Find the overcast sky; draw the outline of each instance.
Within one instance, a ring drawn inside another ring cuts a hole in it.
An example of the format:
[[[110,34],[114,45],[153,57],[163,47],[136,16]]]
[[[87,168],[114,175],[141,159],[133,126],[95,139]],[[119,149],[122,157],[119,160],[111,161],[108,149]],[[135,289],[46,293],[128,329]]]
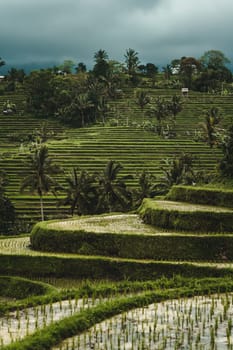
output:
[[[232,35],[233,31],[233,0],[91,0],[0,0],[0,56],[7,62],[7,67],[18,64],[28,64],[37,62],[41,64],[52,63],[61,63],[66,59],[71,59],[77,62],[85,62],[90,69],[93,64],[93,54],[100,49],[106,50],[110,58],[124,62],[125,49],[132,48],[138,52],[141,63],[151,62],[157,65],[165,65],[175,58],[186,56],[200,57],[205,51],[213,49],[223,51],[225,55],[233,61]]]

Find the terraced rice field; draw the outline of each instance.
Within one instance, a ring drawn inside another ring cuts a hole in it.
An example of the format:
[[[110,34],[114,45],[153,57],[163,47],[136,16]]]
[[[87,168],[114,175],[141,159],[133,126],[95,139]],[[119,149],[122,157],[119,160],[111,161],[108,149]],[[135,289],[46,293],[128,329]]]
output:
[[[228,350],[233,348],[232,316],[233,314],[232,294],[221,295],[205,296],[175,300],[171,300],[160,303],[151,304],[148,307],[138,308],[114,317],[96,325],[83,334],[67,339],[61,344],[52,348],[52,350],[89,350],[93,349],[100,350],[104,349],[109,350],[113,349],[126,350],[136,349],[157,350],[193,349],[202,350],[218,349],[221,350]]]
[[[212,206],[206,205],[195,204],[180,202],[173,201],[157,200],[156,202],[160,207],[164,209],[168,209],[191,212],[195,211],[208,212],[224,213],[224,212],[233,214],[233,210],[223,207]]]
[[[163,231],[154,227],[144,224],[137,214],[116,214],[112,215],[97,216],[89,217],[82,217],[78,219],[54,222],[47,225],[49,229],[62,230],[84,230],[88,232],[116,233],[122,234],[120,233],[128,234],[132,233],[139,234],[168,234],[168,232]]]
[[[62,319],[63,319],[88,308],[92,307],[96,305],[101,301],[103,302],[104,300],[88,298],[83,298],[81,299],[76,299],[62,300],[58,302],[52,303],[46,305],[42,305],[36,306],[29,308],[8,313],[7,316],[0,318],[0,342],[1,346],[9,344],[21,339],[33,333],[34,332]]]
[[[30,239],[28,235],[15,238],[0,238],[1,272],[12,273],[47,277],[78,278],[121,278],[127,284],[125,298],[120,298],[122,291],[108,285],[105,292],[109,293],[107,297],[74,297],[57,299],[50,302],[42,296],[31,300],[41,303],[31,307],[24,299],[25,307],[14,301],[14,311],[4,312],[0,318],[0,347],[7,349],[7,345],[25,337],[29,345],[36,341],[46,344],[48,338],[54,346],[52,350],[85,350],[89,349],[120,350],[145,349],[168,350],[183,349],[228,350],[233,348],[233,327],[232,323],[233,307],[233,297],[231,293],[225,294],[210,295],[209,291],[219,292],[220,276],[232,275],[232,262],[216,263],[214,259],[200,262],[196,260],[181,261],[177,258],[170,262],[166,252],[166,261],[156,261],[156,256],[150,259],[117,258],[109,255],[105,257],[93,255],[88,256],[34,251],[30,248]],[[127,89],[121,99],[111,102],[113,109],[108,118],[106,125],[97,125],[80,129],[64,128],[55,120],[49,121],[50,128],[56,131],[56,136],[47,142],[51,157],[68,172],[73,166],[93,172],[102,170],[109,159],[121,162],[124,167],[123,174],[131,174],[135,176],[128,184],[132,187],[137,187],[137,174],[145,169],[157,176],[161,176],[161,161],[183,151],[192,153],[195,158],[195,169],[207,172],[215,169],[216,161],[220,156],[220,149],[211,149],[201,142],[194,141],[195,132],[203,118],[203,110],[215,105],[221,108],[226,125],[230,117],[233,106],[232,97],[192,93],[184,101],[183,111],[176,118],[176,139],[161,139],[152,131],[147,131],[143,126],[146,117],[134,102],[134,91]],[[24,96],[22,90],[19,94],[0,97],[0,110],[6,98],[17,104],[18,112],[16,116],[5,116],[0,114],[0,167],[8,173],[10,180],[7,193],[14,203],[18,214],[22,220],[36,222],[39,218],[39,200],[29,194],[18,194],[21,181],[28,172],[25,162],[29,149],[28,144],[13,140],[12,136],[16,131],[23,134],[29,133],[40,124],[40,120],[24,114]],[[96,228],[94,233],[125,233],[128,240],[132,233],[144,236],[155,235],[164,235],[166,240],[173,232],[157,229],[141,223],[140,219],[135,215],[110,215],[104,219],[95,217],[49,223],[55,230],[79,228],[85,230]],[[152,290],[155,286],[142,285],[139,293],[130,294],[133,283],[124,280],[128,278],[145,280],[157,278],[163,273],[168,276],[178,271],[185,276],[214,276],[219,280],[210,281],[200,288],[201,280],[193,280],[192,287],[179,283],[180,275],[173,284],[163,277],[159,288]],[[67,208],[57,208],[55,198],[48,194],[44,199],[47,218],[58,216],[63,217],[67,215]],[[161,96],[165,98],[171,97],[176,91],[148,89],[152,97]],[[96,325],[84,333],[78,335],[76,329],[87,322],[95,316]],[[59,328],[64,339],[69,334],[76,335],[59,344],[54,336]],[[221,286],[232,292],[232,281],[226,279]],[[199,292],[208,296],[189,298],[178,298],[182,296],[189,296]],[[167,203],[166,207],[176,205],[179,210],[184,204]],[[192,210],[198,206],[185,205],[185,210]],[[86,293],[90,293],[92,287],[87,282]],[[119,120],[116,126],[112,126],[112,118]],[[2,303],[12,302],[0,296]],[[174,241],[180,236],[185,237],[180,234],[173,234]],[[101,322],[99,321],[116,314],[119,315]],[[58,180],[64,184],[64,177],[59,176]],[[116,299],[112,298],[111,293],[117,295]],[[0,302],[0,311],[4,311],[3,307]]]
[[[56,296],[56,301],[43,301],[43,295],[39,306],[18,308],[14,311],[6,313],[0,318],[0,343],[3,349],[8,349],[7,345],[22,339],[26,347],[37,339],[40,344],[46,344],[49,338],[49,350],[111,350],[115,349],[124,350],[138,349],[157,350],[193,349],[202,350],[229,350],[233,348],[233,326],[232,322],[233,308],[232,280],[228,277],[224,281],[219,278],[202,283],[200,279],[195,280],[192,274],[192,279],[182,281],[180,276],[169,282],[163,277],[160,285],[155,286],[157,281],[153,281],[154,285],[141,284],[141,288],[133,291],[133,284],[128,283],[124,290],[118,290],[116,285],[106,287],[107,295],[99,296],[92,293],[92,297],[76,297],[64,298]],[[125,232],[127,238],[131,232],[142,235],[155,235],[162,230],[143,224],[136,214],[111,214],[99,216],[85,217],[67,221],[44,223],[48,228],[53,229],[59,234],[59,230],[73,230],[77,229],[98,232],[120,233]],[[50,257],[46,264],[57,264],[63,269],[64,259],[72,257],[73,261],[82,257],[75,254],[60,254],[32,251],[29,246],[29,236],[13,238],[0,238],[0,257],[6,256],[9,264],[14,258],[21,256],[26,261],[29,255],[42,257],[41,261]],[[164,266],[180,266],[182,272],[182,265],[194,272],[196,268],[200,268],[201,274],[208,274],[218,270],[217,276],[232,273],[232,263],[222,264],[209,262],[179,262],[175,260],[169,265],[169,255]],[[147,267],[153,261],[139,259],[130,262],[142,264],[145,274]],[[115,261],[109,256],[102,264],[105,274],[107,270],[106,264],[108,260]],[[122,264],[128,260],[120,258],[115,260],[116,265]],[[85,293],[91,293],[91,285],[86,285]],[[198,205],[187,204],[190,210],[196,209]],[[96,257],[90,255],[90,267]],[[176,205],[181,209],[177,203],[170,202],[170,207]],[[228,293],[222,295],[223,287]],[[202,204],[203,209],[211,208]],[[200,295],[193,298],[189,297],[196,294]],[[52,262],[52,257],[56,257],[56,261]],[[43,269],[47,270],[47,266],[43,265]],[[113,267],[112,274],[116,273]],[[212,295],[213,291],[218,294]]]
[[[214,105],[220,108],[226,125],[230,118],[233,105],[232,98],[228,96],[210,95],[191,92],[189,97],[184,99],[183,110],[176,118],[176,139],[167,139],[161,138],[154,132],[145,130],[142,125],[145,118],[146,107],[143,113],[135,102],[134,91],[127,88],[122,98],[111,102],[112,110],[109,114],[105,127],[101,124],[78,129],[62,127],[56,120],[49,121],[49,127],[57,134],[47,142],[49,149],[50,157],[68,173],[74,167],[92,172],[101,171],[110,159],[121,162],[124,168],[121,175],[130,174],[134,177],[128,183],[132,188],[137,186],[138,176],[143,170],[147,170],[159,179],[162,174],[161,165],[162,161],[182,152],[189,152],[194,156],[195,170],[203,170],[207,173],[214,170],[221,153],[219,149],[212,149],[203,143],[194,141],[195,131],[200,129],[199,123],[204,120],[204,111]],[[6,99],[13,101],[19,108],[19,114],[12,116],[5,116],[0,113],[0,167],[7,172],[10,181],[7,192],[15,205],[19,218],[27,223],[31,216],[33,223],[39,219],[39,201],[36,197],[19,194],[20,183],[28,172],[25,162],[28,151],[28,146],[19,141],[12,141],[12,134],[17,133],[24,135],[39,127],[42,120],[26,115],[23,111],[25,102],[23,92],[17,94],[0,97],[0,109]],[[45,198],[45,217],[49,218],[67,215],[69,209],[62,207],[58,208],[54,197],[50,195]],[[147,89],[153,99],[159,96],[169,98],[176,93],[180,95],[180,91],[172,90]],[[117,126],[111,126],[111,120],[117,116],[119,122]],[[64,185],[64,174],[56,178]],[[154,119],[150,122],[156,123]]]

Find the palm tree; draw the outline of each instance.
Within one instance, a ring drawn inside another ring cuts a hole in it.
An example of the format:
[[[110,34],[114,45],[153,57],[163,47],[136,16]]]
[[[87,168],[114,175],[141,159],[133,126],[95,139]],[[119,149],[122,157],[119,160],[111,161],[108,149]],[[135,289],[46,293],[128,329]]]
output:
[[[108,55],[106,51],[100,49],[99,51],[94,54],[94,56],[95,64],[93,68],[93,72],[96,77],[104,76],[105,78],[108,74],[109,70]]]
[[[57,174],[62,170],[56,165],[52,164],[52,160],[49,158],[48,149],[47,145],[43,145],[35,149],[34,153],[30,154],[28,159],[29,161],[29,174],[23,179],[20,190],[22,191],[26,188],[30,188],[29,189],[32,193],[36,192],[40,198],[41,220],[44,221],[43,195],[45,193],[51,191],[55,194],[54,190],[57,184],[56,180],[51,176]]]
[[[68,186],[69,187],[62,187],[62,189],[66,191],[66,197],[61,200],[59,204],[69,205],[72,217],[76,208],[79,215],[91,214],[95,213],[97,204],[97,198],[96,177],[93,175],[89,175],[88,172],[84,171],[83,170],[79,172],[76,168],[73,168],[71,173],[67,176],[65,180]]]
[[[24,80],[26,74],[25,73],[23,69],[21,69],[11,68],[8,72],[7,77],[8,81],[12,82],[16,82],[17,81],[22,83]],[[1,66],[1,62],[0,64]]]
[[[104,88],[103,93],[109,97],[115,99],[117,95],[117,91],[120,85],[120,79],[118,75],[114,73],[109,70],[109,71],[106,77],[102,76],[100,78],[100,82],[103,84]]]
[[[36,139],[39,139],[40,142],[43,143],[47,141],[49,137],[51,137],[55,135],[54,131],[49,128],[49,125],[47,121],[41,123],[39,128],[34,130],[33,134],[34,134]]]
[[[4,170],[0,170],[0,194],[5,192],[5,188],[8,184],[8,178],[6,172]]]
[[[217,131],[216,126],[220,123],[221,117],[219,113],[219,109],[216,107],[212,107],[207,111],[206,112],[205,121],[199,124],[202,128],[204,133],[204,141],[212,148],[215,144],[217,141],[216,133]]]
[[[107,60],[108,59],[108,55],[106,51],[101,49],[99,50],[94,54],[94,58],[96,63],[100,62],[104,60]]]
[[[166,187],[165,185],[157,181],[156,177],[152,174],[145,170],[143,170],[143,171],[139,176],[138,183],[139,187],[138,188],[135,192],[136,196],[136,206],[139,206],[144,198],[151,198],[157,195],[161,195],[165,193]]]
[[[144,108],[150,101],[150,97],[148,95],[147,91],[143,90],[137,90],[136,93],[136,98],[135,103],[141,108],[142,112]]]
[[[15,230],[15,221],[16,217],[15,210],[14,206],[9,198],[5,194],[0,192],[0,234],[3,235],[10,235],[14,234]]]
[[[157,119],[157,132],[159,136],[162,134],[163,128],[163,122],[165,118],[169,115],[168,104],[165,100],[159,97],[156,99],[156,103],[154,107],[153,105],[148,112],[148,115]]]
[[[110,107],[105,96],[100,96],[97,106],[97,110],[99,115],[103,117],[102,118],[103,125],[105,124],[105,120],[106,114],[110,111]]]
[[[134,50],[130,48],[126,50],[126,54],[124,55],[125,59],[126,66],[128,74],[131,75],[135,74],[135,73],[140,62],[138,57],[138,53]]]
[[[79,113],[80,113],[81,119],[81,124],[83,128],[85,125],[85,117],[87,114],[87,112],[91,112],[89,111],[93,108],[93,104],[89,98],[89,97],[87,93],[83,93],[76,96],[75,101],[76,106]]]
[[[4,170],[0,170],[0,234],[6,235],[7,234],[12,234],[14,231],[14,226],[16,217],[15,213],[15,209],[14,206],[11,201],[5,193],[6,189],[6,187],[8,184],[8,180],[7,175]]]
[[[162,170],[164,175],[162,179],[162,184],[164,184],[167,188],[168,189],[173,185],[184,184],[189,185],[196,181],[196,175],[193,170],[193,158],[191,154],[186,153],[182,153],[182,154],[172,159],[167,159],[163,161],[163,162],[165,166],[166,167],[162,166],[161,169]]]
[[[136,98],[135,102],[140,108],[142,113],[143,119],[143,124],[144,122],[144,115],[143,111],[145,106],[150,103],[150,97],[149,97],[147,92],[144,90],[137,90],[136,93]]]
[[[221,175],[225,176],[229,178],[233,178],[233,123],[231,123],[231,124],[225,132],[225,134],[223,138],[221,146],[223,151],[223,156],[219,164],[219,169],[221,173]]]
[[[83,62],[79,62],[77,66],[78,67],[75,67],[76,72],[78,73],[82,73],[86,72],[87,69],[85,64]]]
[[[173,95],[172,99],[170,100],[172,101],[169,101],[168,107],[171,112],[174,119],[175,119],[177,114],[182,111],[182,104],[181,97],[177,96],[178,95]]]
[[[162,68],[164,75],[164,76],[167,81],[171,79],[170,78],[172,75],[172,69],[171,65],[168,65],[168,64]]]
[[[112,160],[110,160],[107,164],[103,172],[99,174],[99,193],[100,191],[99,199],[99,208],[106,208],[107,206],[109,212],[111,212],[115,209],[121,208],[125,209],[130,206],[131,202],[131,194],[128,190],[124,181],[128,179],[132,178],[132,176],[126,176],[119,178],[119,174],[123,168],[121,164]]]
[[[95,105],[96,104],[100,95],[104,94],[104,87],[102,83],[102,80],[101,81],[94,77],[89,76],[87,80],[87,89],[88,95]],[[103,77],[101,78],[104,79]]]

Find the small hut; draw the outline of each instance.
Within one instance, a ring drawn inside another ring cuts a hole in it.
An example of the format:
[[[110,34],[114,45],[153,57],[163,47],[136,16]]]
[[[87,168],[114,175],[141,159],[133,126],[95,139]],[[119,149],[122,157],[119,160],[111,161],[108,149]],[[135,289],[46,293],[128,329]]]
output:
[[[181,89],[182,96],[187,97],[189,92],[189,89],[184,87]]]

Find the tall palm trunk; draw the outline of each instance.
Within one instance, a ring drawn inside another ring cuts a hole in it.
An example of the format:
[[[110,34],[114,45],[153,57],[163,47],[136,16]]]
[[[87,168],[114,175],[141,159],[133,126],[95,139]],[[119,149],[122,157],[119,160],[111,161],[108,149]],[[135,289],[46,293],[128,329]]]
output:
[[[44,221],[44,213],[43,202],[43,198],[41,194],[40,197],[40,203],[41,217],[41,221]]]
[[[82,127],[86,126],[85,125],[84,113],[85,112],[81,111],[81,117]]]

